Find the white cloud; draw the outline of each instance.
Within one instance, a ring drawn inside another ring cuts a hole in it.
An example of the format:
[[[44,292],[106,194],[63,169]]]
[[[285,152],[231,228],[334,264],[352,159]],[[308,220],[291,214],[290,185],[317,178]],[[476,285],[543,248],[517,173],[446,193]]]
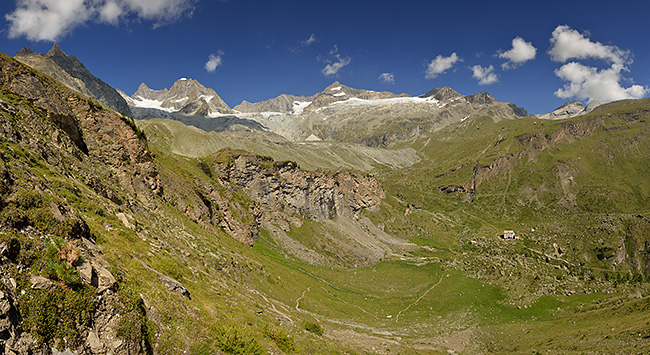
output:
[[[591,58],[598,59],[602,59],[612,63],[622,64],[626,63],[629,56],[629,51],[624,51],[616,46],[610,45],[604,45],[601,43],[592,41],[584,35],[566,25],[560,25],[554,30],[550,39],[551,45],[549,52],[551,59],[557,62],[565,62],[571,59],[586,59]]]
[[[449,57],[445,57],[441,55],[439,55],[433,60],[428,64],[426,71],[426,79],[432,79],[443,73],[447,70],[451,68],[455,63],[463,60],[456,55],[455,51]]]
[[[327,64],[321,71],[324,76],[332,76],[337,74],[340,69],[347,65],[351,63],[351,58],[349,57],[342,58],[339,54],[336,54],[337,61]]]
[[[74,28],[86,22],[91,17],[91,12],[87,7],[83,0],[18,0],[16,10],[9,14],[5,15],[5,19],[10,23],[9,32],[9,38],[16,38],[24,36],[30,40],[37,41],[46,40],[53,41],[70,31]]]
[[[476,65],[469,68],[473,71],[473,78],[477,79],[480,85],[490,85],[495,83],[499,81],[498,75],[494,73],[494,66],[490,65],[489,67],[483,67],[480,65]]]
[[[307,47],[316,42],[316,38],[315,34],[312,33],[308,39],[301,41],[301,46],[303,47]]]
[[[579,100],[608,102],[616,100],[642,98],[650,92],[650,88],[639,85],[632,85],[626,88],[620,82],[629,81],[621,73],[629,71],[628,66],[633,63],[630,57],[630,52],[613,45],[606,45],[591,40],[585,35],[567,26],[558,26],[553,32],[550,39],[551,45],[549,53],[552,60],[564,63],[571,59],[583,60],[588,59],[599,59],[609,64],[606,68],[600,69],[594,66],[589,66],[573,61],[565,64],[555,70],[555,75],[567,83],[555,92],[556,96],[562,98],[578,98]]]
[[[120,16],[124,15],[124,11],[115,1],[107,1],[99,10],[99,16],[101,21],[112,24],[113,25],[117,25],[119,21]]]
[[[395,83],[394,74],[392,73],[382,73],[379,77],[378,79],[383,82],[386,83],[394,84]]]
[[[526,42],[522,37],[517,37],[512,40],[512,48],[504,52],[499,51],[497,57],[508,60],[502,64],[502,69],[507,70],[516,68],[522,64],[526,62],[535,58],[537,50],[532,44],[531,42]]]
[[[644,97],[649,91],[649,89],[640,85],[633,85],[627,88],[622,87],[620,83],[622,79],[621,71],[625,70],[623,66],[619,64],[613,64],[610,68],[601,70],[574,62],[570,62],[555,70],[555,74],[563,80],[569,82],[564,87],[556,91],[555,95],[560,98],[571,98],[576,97],[581,100],[607,102],[624,99],[638,99]]]
[[[215,72],[216,68],[220,66],[222,63],[222,57],[225,53],[221,50],[219,50],[216,55],[214,54],[210,54],[208,60],[205,64],[205,70],[211,73]]]
[[[89,22],[103,22],[116,25],[129,14],[138,18],[154,21],[155,27],[174,21],[184,16],[193,14],[195,0],[57,0],[17,0],[16,9],[4,17],[9,24],[9,38],[25,37],[33,41],[56,41],[76,28]]]

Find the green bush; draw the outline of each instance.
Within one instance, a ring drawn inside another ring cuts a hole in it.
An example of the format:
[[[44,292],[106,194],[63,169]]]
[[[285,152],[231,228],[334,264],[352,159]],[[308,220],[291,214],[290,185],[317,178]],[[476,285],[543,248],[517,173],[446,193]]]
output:
[[[78,329],[89,324],[94,310],[93,289],[89,287],[84,287],[76,291],[66,288],[58,288],[54,291],[32,290],[21,297],[19,301],[19,309],[23,321],[22,326],[24,330],[32,333],[40,344],[47,343],[51,345],[53,340],[57,339],[61,340],[65,339],[68,345],[77,346],[82,344],[85,340]]]
[[[46,277],[52,280],[63,282],[66,286],[74,288],[80,288],[82,285],[78,270],[74,267],[72,265],[79,256],[78,250],[76,250],[76,256],[63,256],[61,251],[65,248],[70,248],[62,238],[55,237],[53,242],[47,242],[45,247],[44,260],[44,266],[43,271]]]
[[[307,322],[304,326],[305,330],[306,330],[319,336],[322,336],[324,332],[321,326],[318,324],[311,322]]]

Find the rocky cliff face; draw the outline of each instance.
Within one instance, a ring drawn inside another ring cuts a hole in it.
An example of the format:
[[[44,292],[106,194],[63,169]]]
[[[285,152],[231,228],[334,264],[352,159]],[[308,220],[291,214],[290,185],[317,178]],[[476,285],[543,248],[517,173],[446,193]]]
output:
[[[70,88],[96,100],[119,113],[124,112],[127,116],[132,114],[125,100],[120,96],[118,92],[100,79],[96,77],[75,57],[71,55],[66,55],[56,43],[47,54],[39,54],[29,49],[25,48],[15,54],[14,58],[21,62],[30,66],[39,71],[49,75]]]
[[[165,198],[193,220],[209,228],[219,227],[245,244],[252,245],[259,236],[259,228],[266,222],[281,226],[288,231],[289,225],[301,225],[300,218],[318,221],[331,220],[339,216],[354,219],[358,219],[361,209],[376,210],[385,196],[384,191],[376,179],[343,171],[334,173],[313,172],[302,170],[294,162],[276,162],[269,158],[228,150],[224,150],[218,153],[218,157],[212,166],[202,165],[201,169],[208,174],[209,179],[194,178],[191,188],[178,186],[172,189],[165,189]],[[163,177],[166,185],[174,185],[175,176],[167,175]]]
[[[325,219],[332,219],[338,215],[356,218],[362,209],[376,210],[385,194],[378,181],[373,178],[358,175],[343,171],[331,174],[303,171],[293,162],[275,162],[269,158],[249,155],[235,155],[226,162],[215,163],[214,168],[220,181],[227,186],[232,185],[245,190],[251,199],[272,210],[281,210],[288,208],[295,210],[301,217],[314,220]]]

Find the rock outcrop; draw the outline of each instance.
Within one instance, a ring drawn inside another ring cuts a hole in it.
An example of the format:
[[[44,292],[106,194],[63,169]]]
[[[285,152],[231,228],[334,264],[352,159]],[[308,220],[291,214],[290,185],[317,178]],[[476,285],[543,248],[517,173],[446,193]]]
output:
[[[51,50],[46,54],[40,54],[33,51],[31,49],[25,48],[15,54],[14,58],[21,62],[30,66],[37,70],[50,76],[72,89],[96,100],[119,113],[123,112],[127,115],[131,115],[130,109],[126,102],[116,90],[100,79],[96,77],[75,57],[71,55],[66,55],[61,49],[58,44],[54,44]]]
[[[218,178],[225,186],[232,185],[245,190],[251,199],[272,210],[282,210],[288,208],[295,210],[301,217],[314,220],[325,219],[332,219],[338,215],[350,217],[356,217],[361,209],[375,210],[379,206],[385,195],[378,181],[373,178],[342,171],[330,174],[321,172],[310,172],[302,170],[293,161],[275,162],[271,158],[249,155],[236,155],[224,162],[217,163],[213,166]]]

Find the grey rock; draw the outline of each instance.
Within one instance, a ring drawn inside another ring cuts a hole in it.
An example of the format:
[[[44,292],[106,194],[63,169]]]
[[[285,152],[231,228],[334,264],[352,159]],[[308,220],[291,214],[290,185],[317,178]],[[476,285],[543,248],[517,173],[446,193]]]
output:
[[[90,347],[93,352],[96,353],[100,352],[103,348],[103,346],[97,334],[94,330],[92,330],[88,332],[87,343]]]
[[[115,284],[116,284],[116,280],[112,274],[107,269],[100,265],[95,262],[92,266],[96,273],[97,277],[97,292],[101,294],[103,292],[109,289],[112,289]]]
[[[41,289],[51,291],[56,290],[58,286],[54,283],[45,277],[32,275],[30,279],[31,287],[34,289]]]
[[[92,284],[93,280],[93,269],[90,263],[84,257],[83,259],[79,259],[79,260],[76,267],[78,271],[83,282],[87,284]]]
[[[190,293],[181,283],[174,279],[163,274],[158,273],[158,276],[162,284],[170,290],[176,292],[177,292],[184,296],[188,298],[190,298]]]

